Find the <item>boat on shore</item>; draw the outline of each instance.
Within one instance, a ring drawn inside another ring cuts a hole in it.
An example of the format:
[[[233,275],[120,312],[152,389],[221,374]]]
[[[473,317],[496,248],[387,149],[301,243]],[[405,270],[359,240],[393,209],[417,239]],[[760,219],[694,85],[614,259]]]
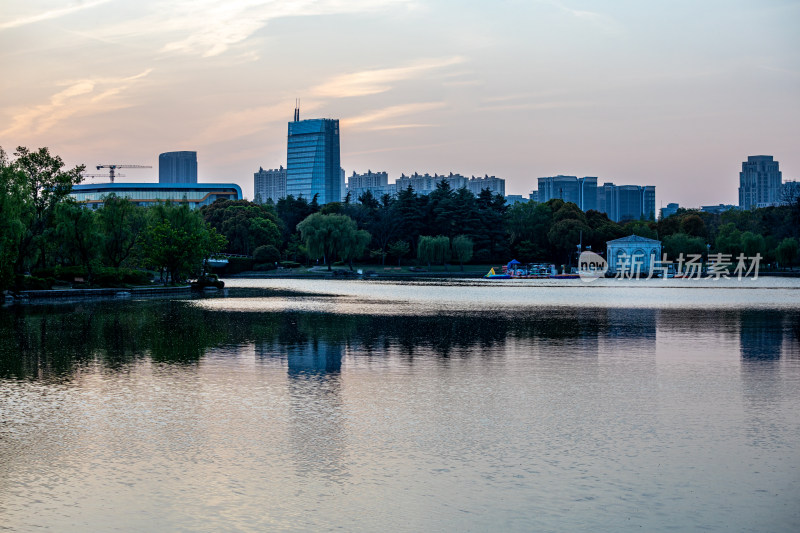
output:
[[[566,273],[558,274],[555,266],[550,263],[537,263],[523,264],[515,260],[513,260],[502,268],[502,273],[496,272],[494,267],[483,277],[487,279],[576,279],[580,277],[578,274]]]

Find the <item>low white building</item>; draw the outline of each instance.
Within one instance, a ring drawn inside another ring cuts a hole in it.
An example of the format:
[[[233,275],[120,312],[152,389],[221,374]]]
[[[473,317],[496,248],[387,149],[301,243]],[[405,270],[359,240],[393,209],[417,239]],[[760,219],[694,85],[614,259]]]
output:
[[[661,241],[633,235],[606,242],[607,248],[606,259],[608,263],[608,271],[612,273],[623,271],[629,274],[647,275],[652,265],[656,265],[662,259],[662,250]]]

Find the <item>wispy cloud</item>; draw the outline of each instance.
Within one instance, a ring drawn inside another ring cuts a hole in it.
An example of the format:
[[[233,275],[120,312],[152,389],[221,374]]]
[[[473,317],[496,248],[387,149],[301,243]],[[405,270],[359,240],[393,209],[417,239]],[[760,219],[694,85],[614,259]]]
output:
[[[159,36],[164,44],[160,51],[167,54],[183,54],[214,57],[245,41],[273,20],[291,17],[301,17],[372,12],[399,5],[414,6],[414,0],[194,0],[180,0],[157,5],[150,15],[108,27],[103,30],[105,34],[118,37],[137,38]]]
[[[553,5],[563,12],[568,14],[575,18],[592,24],[610,33],[618,33],[621,29],[619,22],[610,16],[605,14],[593,11],[576,9],[572,8],[557,0],[546,0],[548,4]]]
[[[286,123],[290,120],[294,102],[285,101],[275,105],[252,107],[229,112],[213,117],[213,121],[187,141],[187,145],[207,146],[218,143],[222,138],[226,141],[243,137],[252,136],[266,130],[274,130],[274,124],[278,122]],[[318,102],[304,101],[302,108],[304,112],[313,112],[321,106]]]
[[[368,128],[371,129],[387,129],[391,127],[413,127],[412,124],[393,125],[384,123],[394,118],[417,114],[443,107],[445,104],[442,102],[429,102],[425,103],[416,103],[392,106],[370,112],[354,117],[343,119],[342,122],[343,127],[362,129],[366,125],[377,122],[382,124],[378,127]]]
[[[91,1],[79,1],[65,7],[57,8],[17,18],[0,24],[0,30],[14,28],[48,20],[54,19],[80,11],[98,6],[109,2],[112,0],[95,0]]]
[[[37,135],[47,131],[63,121],[73,116],[84,116],[93,115],[131,106],[117,97],[132,86],[139,80],[149,75],[152,69],[148,69],[140,73],[126,78],[99,78],[75,80],[58,84],[66,87],[50,97],[47,103],[12,110],[9,125],[0,135],[10,135],[19,133],[25,135]]]
[[[392,83],[417,78],[431,71],[462,63],[466,60],[460,56],[455,57],[422,60],[402,67],[366,70],[337,76],[312,89],[312,93],[318,96],[338,98],[370,95],[385,92],[392,88]]]

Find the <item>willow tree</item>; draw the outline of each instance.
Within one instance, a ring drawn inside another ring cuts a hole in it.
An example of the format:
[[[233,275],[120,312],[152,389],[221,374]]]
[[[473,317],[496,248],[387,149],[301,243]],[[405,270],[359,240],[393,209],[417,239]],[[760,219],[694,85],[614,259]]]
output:
[[[470,261],[473,255],[473,241],[468,237],[464,235],[459,235],[452,240],[452,248],[453,254],[460,264],[462,272],[464,270],[463,263]]]
[[[338,257],[351,263],[352,269],[352,260],[361,255],[371,239],[370,234],[364,230],[358,230],[356,223],[349,216],[338,214],[325,214],[317,212],[308,216],[296,226],[299,231],[307,249],[307,255],[312,259],[322,259],[331,271],[331,262]]]

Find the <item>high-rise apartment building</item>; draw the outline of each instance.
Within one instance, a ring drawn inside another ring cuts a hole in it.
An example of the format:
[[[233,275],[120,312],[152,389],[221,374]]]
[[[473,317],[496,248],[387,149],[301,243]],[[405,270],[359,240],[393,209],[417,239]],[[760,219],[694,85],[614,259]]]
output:
[[[739,199],[739,207],[743,209],[750,209],[777,205],[781,202],[782,190],[782,175],[779,169],[779,163],[773,160],[773,156],[759,155],[755,156],[748,156],[747,161],[742,163],[742,170],[740,174]]]
[[[271,199],[274,203],[286,196],[286,188],[287,170],[282,166],[278,169],[273,169],[265,170],[260,167],[259,171],[254,174],[254,198],[256,202],[264,203]]]
[[[354,171],[347,184],[348,188],[352,190],[357,189],[364,189],[376,187],[380,187],[388,185],[388,173],[384,171],[380,172],[373,172],[369,169],[367,173],[358,174]]]
[[[384,171],[378,172],[373,172],[369,169],[367,173],[358,174],[354,171],[352,175],[348,178],[346,186],[346,193],[350,193],[351,201],[355,201],[369,190],[374,197],[379,198],[386,194],[394,194],[395,190],[394,185],[388,185],[388,173]]]
[[[601,186],[597,186],[597,177],[582,177],[558,175],[553,177],[544,177],[538,178],[539,190],[531,192],[531,198],[543,203],[555,198],[574,203],[583,211],[594,210],[606,213],[613,221],[637,220],[644,218],[650,220],[654,220],[656,212],[655,203],[655,186],[618,185],[608,182]]]
[[[159,183],[197,183],[197,151],[176,151],[163,153],[159,154]]]
[[[344,187],[344,177],[340,162],[340,148],[339,121],[335,119],[317,119],[299,120],[299,109],[295,108],[294,122],[288,122],[287,162],[286,177],[286,194],[306,198],[309,202],[317,194],[319,204],[341,201]]]

